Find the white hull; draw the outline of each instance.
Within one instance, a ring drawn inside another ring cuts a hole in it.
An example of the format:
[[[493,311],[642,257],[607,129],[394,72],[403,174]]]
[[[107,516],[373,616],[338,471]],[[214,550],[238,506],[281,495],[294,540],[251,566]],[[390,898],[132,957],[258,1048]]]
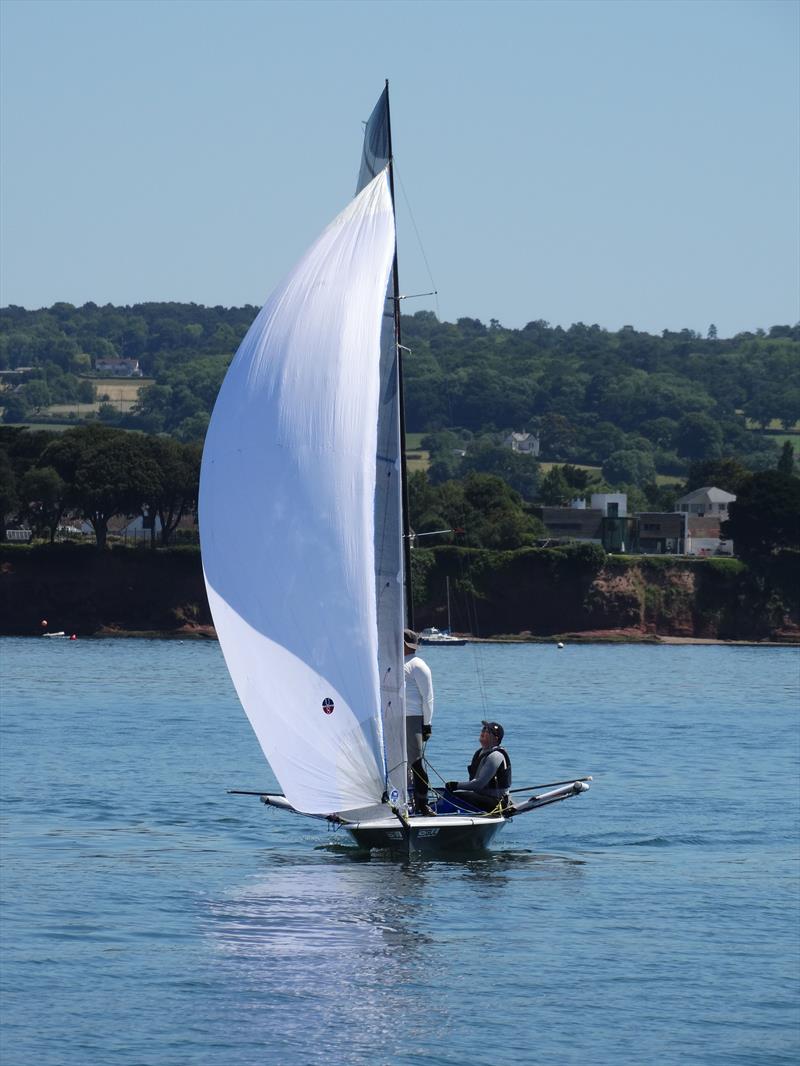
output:
[[[402,820],[395,815],[382,815],[350,822],[336,816],[302,815],[332,822],[348,832],[359,847],[370,850],[377,849],[404,853],[427,854],[459,853],[484,850],[508,821],[505,817],[453,814],[430,817],[412,816]],[[303,814],[292,807],[284,796],[263,794],[261,799],[266,805],[297,814]]]
[[[443,632],[434,627],[430,627],[422,631],[419,635],[419,643],[423,645],[443,645],[462,646],[467,643],[466,639],[457,637],[450,634],[449,631]]]

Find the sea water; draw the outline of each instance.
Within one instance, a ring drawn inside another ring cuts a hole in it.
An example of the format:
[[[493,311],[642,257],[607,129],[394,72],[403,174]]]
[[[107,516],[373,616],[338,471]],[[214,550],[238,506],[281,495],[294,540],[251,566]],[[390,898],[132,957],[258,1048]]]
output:
[[[323,823],[268,810],[254,797],[227,795],[226,788],[267,789],[276,785],[236,699],[217,644],[168,641],[2,639],[2,1044],[2,1066],[360,1064],[569,1063],[749,1066],[797,1062],[800,1055],[798,857],[800,712],[798,704],[799,649],[764,647],[599,645],[468,646],[424,649],[434,675],[436,706],[429,759],[443,779],[462,776],[484,716],[503,722],[517,787],[593,774],[590,793],[511,821],[488,853],[450,862],[365,855]]]

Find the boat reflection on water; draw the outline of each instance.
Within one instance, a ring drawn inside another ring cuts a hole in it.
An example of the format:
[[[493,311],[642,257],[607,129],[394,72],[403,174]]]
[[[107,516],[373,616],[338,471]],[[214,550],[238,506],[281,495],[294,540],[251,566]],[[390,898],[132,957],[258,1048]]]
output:
[[[407,1057],[410,1048],[433,1050],[462,1040],[464,1020],[443,984],[479,981],[493,914],[502,914],[501,926],[529,930],[518,944],[505,947],[512,965],[521,964],[515,953],[536,951],[538,921],[547,924],[549,890],[572,897],[585,870],[581,862],[555,855],[534,854],[520,849],[487,853],[467,860],[415,860],[402,863],[332,842],[303,855],[269,853],[267,867],[204,906],[204,935],[212,944],[213,986],[226,988],[221,1023],[264,1062],[294,1061],[298,1045],[305,1049],[304,1063],[342,1062],[362,1064],[415,1061]],[[520,878],[530,882],[530,889],[520,893]]]
[[[421,949],[428,950],[440,940],[438,919],[443,905],[452,913],[473,905],[490,888],[498,905],[511,880],[523,875],[542,881],[570,882],[583,874],[584,858],[511,849],[427,861],[418,857],[400,863],[390,854],[364,851],[344,843],[333,842],[318,846],[309,855],[269,855],[269,869],[254,875],[251,882],[231,888],[224,897],[206,902],[205,934],[214,940],[219,951],[245,964],[245,970],[290,988],[300,971],[307,978],[304,962],[315,969],[323,965],[329,984],[348,980],[357,967],[360,981],[369,986],[370,971],[378,983],[405,983]]]

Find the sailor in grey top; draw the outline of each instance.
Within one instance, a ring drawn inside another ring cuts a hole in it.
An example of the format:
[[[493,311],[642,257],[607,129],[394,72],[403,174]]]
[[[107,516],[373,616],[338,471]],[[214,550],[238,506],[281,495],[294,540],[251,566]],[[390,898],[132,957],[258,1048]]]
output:
[[[463,781],[448,781],[446,787],[456,801],[461,800],[467,804],[487,811],[505,808],[508,804],[508,794],[511,783],[511,762],[509,754],[501,745],[504,734],[503,728],[499,723],[483,721],[480,738],[481,747],[476,751],[468,767],[469,780]]]

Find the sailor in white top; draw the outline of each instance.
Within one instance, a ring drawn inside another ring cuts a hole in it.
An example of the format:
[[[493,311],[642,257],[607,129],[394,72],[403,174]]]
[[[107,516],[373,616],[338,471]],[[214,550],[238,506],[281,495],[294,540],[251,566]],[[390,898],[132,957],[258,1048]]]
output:
[[[426,663],[416,655],[418,644],[418,635],[407,628],[404,632],[404,671],[405,679],[407,755],[412,779],[412,791],[415,813],[430,815],[435,814],[427,803],[429,783],[423,757],[425,743],[431,735],[434,698],[431,670]]]

